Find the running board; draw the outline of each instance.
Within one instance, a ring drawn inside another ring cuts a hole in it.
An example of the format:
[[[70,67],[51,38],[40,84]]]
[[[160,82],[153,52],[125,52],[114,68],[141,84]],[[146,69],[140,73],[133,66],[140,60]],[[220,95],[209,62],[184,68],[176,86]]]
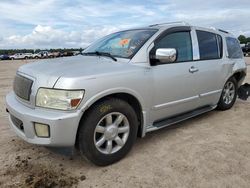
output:
[[[154,122],[152,126],[147,127],[147,128],[146,132],[150,132],[153,131],[169,126],[183,121],[191,118],[202,114],[207,112],[211,111],[217,107],[215,106],[205,106],[207,107],[200,108],[183,114],[176,116],[165,119],[160,121]]]

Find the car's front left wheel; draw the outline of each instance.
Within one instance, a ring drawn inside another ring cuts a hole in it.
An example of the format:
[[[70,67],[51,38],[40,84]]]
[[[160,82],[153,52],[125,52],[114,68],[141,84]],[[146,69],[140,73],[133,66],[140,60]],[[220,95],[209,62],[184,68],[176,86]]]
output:
[[[96,104],[85,114],[83,119],[80,124],[77,141],[79,150],[80,150],[81,154],[87,157],[87,159],[97,165],[102,166],[108,165],[116,162],[123,158],[131,149],[136,139],[137,135],[138,123],[138,119],[134,110],[128,103],[124,101],[119,99],[111,98]]]

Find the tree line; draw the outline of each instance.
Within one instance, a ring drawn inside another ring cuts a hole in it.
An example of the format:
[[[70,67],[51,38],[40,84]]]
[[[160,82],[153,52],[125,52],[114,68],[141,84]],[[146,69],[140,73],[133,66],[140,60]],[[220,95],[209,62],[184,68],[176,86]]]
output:
[[[239,40],[241,44],[245,44],[250,43],[250,37],[247,37],[243,35],[241,35],[238,37],[238,41]]]
[[[12,55],[18,53],[39,53],[41,51],[56,52],[65,53],[63,52],[79,51],[81,52],[85,49],[81,48],[60,48],[56,49],[0,49],[0,54]]]

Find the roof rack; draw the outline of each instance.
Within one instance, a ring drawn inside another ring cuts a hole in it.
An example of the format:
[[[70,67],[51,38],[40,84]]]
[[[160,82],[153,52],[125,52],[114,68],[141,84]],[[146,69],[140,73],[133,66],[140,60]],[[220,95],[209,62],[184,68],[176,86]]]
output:
[[[210,27],[210,29],[216,30],[224,33],[229,34],[229,32],[221,29],[218,29],[214,27]]]
[[[149,27],[160,26],[168,25],[175,24],[180,24],[188,26],[190,26],[190,24],[186,22],[182,21],[178,21],[176,22],[171,22],[161,23],[157,24],[149,25]]]
[[[230,32],[220,29],[217,30],[228,34]]]

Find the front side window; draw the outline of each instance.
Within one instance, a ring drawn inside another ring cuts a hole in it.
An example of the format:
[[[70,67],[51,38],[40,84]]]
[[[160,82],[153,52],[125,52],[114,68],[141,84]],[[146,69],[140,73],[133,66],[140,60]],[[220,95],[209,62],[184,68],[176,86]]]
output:
[[[138,30],[133,30],[123,31],[111,34],[99,40],[93,44],[88,47],[88,48],[84,50],[84,53],[101,52],[108,53],[115,57],[128,58],[132,58],[148,39],[154,35],[157,31],[156,29],[136,29]]]
[[[217,36],[216,34],[204,31],[197,31],[197,35],[199,46],[200,58],[201,60],[218,59],[222,57],[222,52],[221,47],[222,45],[221,42],[219,46],[218,47],[217,40]],[[221,38],[218,37],[219,41]]]
[[[228,57],[232,59],[242,58],[243,56],[241,48],[239,43],[237,39],[231,37],[227,37],[226,40],[227,47],[228,53]]]
[[[192,45],[190,33],[189,31],[185,31],[183,32],[177,32],[169,34],[165,36],[161,39],[155,43],[155,50],[157,50],[159,48],[175,48],[177,52],[177,60],[175,61],[180,62],[189,61],[193,60]]]

